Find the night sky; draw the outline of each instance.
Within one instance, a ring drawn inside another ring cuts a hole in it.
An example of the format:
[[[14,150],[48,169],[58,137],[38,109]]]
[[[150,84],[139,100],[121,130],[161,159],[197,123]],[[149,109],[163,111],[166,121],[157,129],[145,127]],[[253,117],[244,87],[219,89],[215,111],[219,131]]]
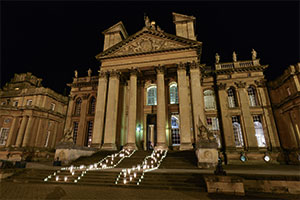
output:
[[[300,61],[299,56],[299,2],[196,2],[96,2],[71,1],[61,2],[5,2],[1,1],[1,88],[17,73],[31,72],[38,77],[43,79],[43,85],[61,93],[67,88],[66,84],[71,82],[76,68],[80,76],[86,76],[88,68],[92,68],[94,76],[100,65],[94,56],[103,50],[103,38],[102,31],[122,20],[129,35],[141,30],[144,25],[144,12],[166,32],[175,34],[175,26],[172,20],[172,12],[188,15],[196,16],[196,32],[198,41],[203,42],[203,48],[201,62],[211,66],[214,62],[215,52],[219,53],[221,57],[221,62],[232,61],[232,52],[236,51],[238,60],[251,59],[251,49],[254,48],[257,52],[262,64],[269,64],[269,68],[265,73],[269,81],[282,73],[285,68]]]

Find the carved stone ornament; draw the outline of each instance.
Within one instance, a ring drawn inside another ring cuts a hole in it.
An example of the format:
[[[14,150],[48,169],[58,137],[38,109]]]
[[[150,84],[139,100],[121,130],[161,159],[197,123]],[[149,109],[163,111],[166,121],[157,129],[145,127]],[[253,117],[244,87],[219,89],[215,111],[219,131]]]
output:
[[[86,93],[82,95],[83,99],[85,100],[89,98],[90,94]]]
[[[245,88],[246,84],[246,82],[238,81],[239,82],[234,82],[237,87],[240,88]]]
[[[261,80],[256,80],[254,81],[257,87],[265,87],[266,85],[266,80],[264,79],[259,79]]]
[[[110,77],[113,78],[120,78],[120,72],[115,70],[111,70],[113,71],[110,71]]]
[[[116,53],[112,54],[114,56],[131,54],[140,53],[157,51],[162,50],[175,48],[179,48],[184,47],[184,46],[180,44],[173,41],[170,41],[166,39],[157,38],[149,35],[146,35],[146,36],[139,38],[137,38],[137,39],[118,50]]]
[[[218,89],[221,90],[225,90],[226,86],[226,83],[221,83],[217,85]]]

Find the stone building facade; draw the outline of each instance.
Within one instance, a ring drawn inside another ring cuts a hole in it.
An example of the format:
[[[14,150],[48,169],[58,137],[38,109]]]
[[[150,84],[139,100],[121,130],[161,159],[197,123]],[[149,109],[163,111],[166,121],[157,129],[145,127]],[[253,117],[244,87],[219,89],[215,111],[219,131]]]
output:
[[[276,162],[280,149],[280,144],[265,81],[263,71],[269,66],[261,65],[256,56],[256,52],[252,50],[252,59],[244,61],[239,61],[235,52],[233,54],[232,62],[220,63],[220,56],[216,54],[216,65],[210,66],[201,63],[202,42],[197,41],[194,28],[195,17],[173,13],[173,19],[176,29],[176,35],[166,33],[154,22],[150,22],[149,18],[145,16],[145,26],[138,32],[129,37],[122,22],[116,24],[103,32],[104,36],[104,50],[96,56],[101,64],[99,76],[75,78],[71,86],[71,99],[69,106],[66,123],[66,127],[73,127],[76,144],[106,150],[115,150],[122,147],[132,149],[150,149],[154,148],[187,150],[192,149],[198,139],[199,127],[203,124],[217,135],[219,150],[224,153],[227,163],[245,162],[250,163],[263,163],[270,160],[263,160],[267,154],[272,162]],[[88,114],[92,106],[95,112]],[[94,98],[96,99],[95,106],[91,104]],[[92,134],[90,127],[91,120],[93,125]]]
[[[300,103],[300,63],[289,66],[280,77],[273,81],[269,82],[269,88],[271,100],[273,105],[273,109],[281,143],[282,148],[287,151],[288,157],[288,162],[293,163],[299,163],[300,161]]]
[[[0,147],[13,147],[20,148],[27,147],[50,148],[54,148],[57,142],[62,138],[66,111],[67,108],[68,98],[59,94],[48,88],[44,88],[41,84],[42,79],[40,79],[28,72],[29,73],[15,74],[9,83],[6,84],[0,92]]]

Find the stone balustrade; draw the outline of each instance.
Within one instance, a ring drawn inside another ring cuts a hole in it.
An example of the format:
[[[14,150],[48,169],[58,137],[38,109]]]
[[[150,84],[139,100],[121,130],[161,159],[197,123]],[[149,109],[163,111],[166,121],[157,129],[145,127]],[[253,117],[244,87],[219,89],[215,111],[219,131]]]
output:
[[[260,65],[259,63],[259,59],[254,59],[256,60],[239,61],[235,62],[221,63],[215,64],[216,68],[216,70],[232,69],[237,68],[241,68],[252,67]]]

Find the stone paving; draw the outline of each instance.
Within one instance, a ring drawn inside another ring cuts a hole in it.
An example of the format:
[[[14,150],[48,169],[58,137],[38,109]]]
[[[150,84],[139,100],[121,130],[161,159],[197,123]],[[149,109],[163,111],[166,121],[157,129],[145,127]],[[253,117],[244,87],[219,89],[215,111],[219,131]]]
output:
[[[156,190],[150,189],[128,188],[103,187],[95,186],[86,186],[47,184],[31,184],[9,183],[0,183],[0,199],[46,199],[90,199],[113,200],[131,200],[150,199],[154,200],[175,199],[193,200],[200,199],[206,200],[207,199],[300,199],[300,196],[295,195],[253,194],[247,194],[243,197],[228,195],[211,195],[205,192],[192,191]]]

